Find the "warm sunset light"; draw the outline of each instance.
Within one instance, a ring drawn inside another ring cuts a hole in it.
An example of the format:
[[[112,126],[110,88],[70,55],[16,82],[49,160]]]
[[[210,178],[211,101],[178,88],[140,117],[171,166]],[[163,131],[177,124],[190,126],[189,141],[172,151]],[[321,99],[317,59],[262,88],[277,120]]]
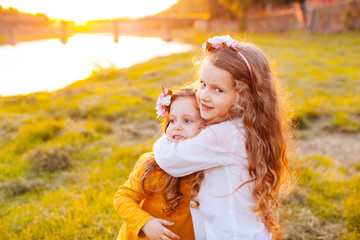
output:
[[[0,239],[28,240],[79,239],[125,240],[154,239],[179,239],[186,240],[221,239],[230,240],[241,239],[282,240],[297,239],[360,240],[360,0],[50,0],[0,0]]]
[[[53,1],[43,0],[35,0],[31,1],[25,0],[0,0],[0,5],[4,8],[12,7],[24,12],[28,12],[34,14],[39,13],[43,13],[51,18],[78,21],[85,21],[103,19],[109,19],[125,17],[135,18],[155,14],[166,9],[178,1],[176,0],[127,0],[113,0],[97,1],[75,0],[77,1],[69,0],[57,0]]]

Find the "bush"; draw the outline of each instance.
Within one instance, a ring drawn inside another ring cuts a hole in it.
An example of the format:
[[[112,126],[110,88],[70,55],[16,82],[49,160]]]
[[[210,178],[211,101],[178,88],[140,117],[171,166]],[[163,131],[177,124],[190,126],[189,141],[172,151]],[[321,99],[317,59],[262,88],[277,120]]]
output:
[[[87,128],[95,130],[98,133],[109,134],[113,132],[113,130],[112,126],[106,123],[99,120],[98,120],[94,122],[89,122],[85,125]]]
[[[14,196],[22,194],[33,191],[43,185],[42,181],[38,179],[33,179],[31,180],[23,178],[19,178],[11,179],[7,180],[0,184],[0,189],[4,192],[6,196]]]
[[[28,159],[30,162],[35,171],[39,172],[42,171],[52,172],[60,170],[64,170],[70,168],[72,165],[70,156],[67,151],[63,149],[54,147],[56,148],[46,149],[36,149],[31,151],[28,156]]]
[[[46,121],[31,122],[21,128],[18,136],[14,141],[14,153],[21,154],[28,150],[32,146],[39,143],[47,141],[54,137],[58,132],[64,128],[64,120],[44,120]]]
[[[360,176],[355,176],[350,182],[349,187],[350,185],[350,191],[348,196],[345,200],[344,202],[345,210],[345,216],[347,224],[347,227],[349,231],[356,231],[359,235],[360,233]]]
[[[340,228],[339,229],[339,225],[331,223],[325,219],[322,219],[315,215],[311,210],[306,208],[302,208],[301,210],[292,212],[292,218],[284,229],[286,231],[285,235],[285,239],[294,240],[304,240],[321,239],[334,240],[339,239],[340,236],[344,235],[344,229]]]

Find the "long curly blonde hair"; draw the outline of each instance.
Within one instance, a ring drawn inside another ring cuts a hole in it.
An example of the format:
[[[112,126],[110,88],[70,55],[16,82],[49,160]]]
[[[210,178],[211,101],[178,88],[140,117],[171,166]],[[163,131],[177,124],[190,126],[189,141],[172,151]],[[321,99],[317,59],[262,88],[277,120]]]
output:
[[[276,232],[278,225],[276,218],[272,215],[273,211],[278,205],[281,194],[286,191],[284,189],[292,184],[289,166],[289,147],[291,138],[290,129],[290,120],[289,115],[285,113],[285,106],[281,100],[281,92],[276,79],[272,72],[268,61],[264,53],[254,45],[249,43],[238,42],[238,46],[234,49],[224,46],[217,49],[212,49],[203,59],[207,59],[215,66],[230,73],[232,76],[237,94],[235,102],[231,108],[227,118],[232,119],[242,118],[246,134],[245,145],[248,157],[248,171],[254,183],[252,191],[252,195],[255,201],[253,209],[257,214],[270,232]],[[249,70],[245,62],[238,53],[242,53],[248,61],[252,69],[254,77],[254,83],[252,83]]]
[[[156,162],[153,153],[147,153],[140,157],[139,161],[143,161],[143,166],[142,164],[144,170],[141,176],[140,181],[141,190],[145,195],[149,195],[156,192],[161,193],[164,197],[166,203],[162,206],[162,210],[165,214],[169,215],[175,211],[175,208],[179,205],[180,197],[183,195],[180,191],[180,182],[185,179],[192,183],[190,195],[190,200],[194,202],[193,207],[199,206],[199,202],[197,201],[196,197],[200,189],[201,183],[204,178],[203,170],[184,177],[176,178],[178,177],[173,177],[160,169],[160,168]],[[176,91],[172,94],[170,106],[168,108],[168,113],[170,112],[172,103],[177,99],[183,97],[194,98],[195,107],[199,110],[198,106],[196,103],[196,97],[195,90],[191,87],[183,87]],[[159,179],[155,179],[160,183],[155,186],[149,186],[148,182],[151,182],[151,178],[156,176],[152,175],[156,171],[161,171]],[[164,119],[163,124],[163,129],[165,133],[169,124],[169,114],[167,114]]]

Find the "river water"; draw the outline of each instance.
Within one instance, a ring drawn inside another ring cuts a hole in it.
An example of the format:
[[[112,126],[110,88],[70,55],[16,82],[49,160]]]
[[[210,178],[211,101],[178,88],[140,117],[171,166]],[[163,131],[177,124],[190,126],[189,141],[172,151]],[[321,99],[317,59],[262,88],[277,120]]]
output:
[[[40,91],[53,91],[64,87],[75,81],[87,78],[94,70],[111,67],[120,68],[128,67],[136,63],[147,61],[157,56],[163,56],[183,52],[190,51],[192,47],[190,45],[175,41],[167,42],[157,38],[126,36],[121,36],[118,43],[114,43],[112,34],[78,34],[69,38],[67,44],[62,44],[59,39],[53,39],[25,42],[21,42],[14,46],[8,45],[0,46],[0,95],[4,96],[30,93]]]

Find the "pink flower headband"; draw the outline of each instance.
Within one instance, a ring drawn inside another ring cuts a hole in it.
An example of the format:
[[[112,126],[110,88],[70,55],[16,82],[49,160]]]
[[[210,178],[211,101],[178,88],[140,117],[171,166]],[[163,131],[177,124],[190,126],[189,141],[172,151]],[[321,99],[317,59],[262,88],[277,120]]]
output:
[[[230,48],[236,51],[244,61],[246,64],[250,73],[251,79],[251,85],[253,89],[254,83],[254,78],[253,74],[252,69],[248,61],[243,54],[239,52],[236,48],[237,46],[238,48],[238,43],[233,40],[229,35],[225,35],[227,36],[214,36],[213,38],[209,38],[202,46],[203,52],[207,53],[211,52],[212,49],[218,49],[222,46],[225,46]]]
[[[156,108],[157,112],[157,118],[160,116],[165,117],[168,111],[168,107],[169,107],[171,102],[172,92],[171,90],[167,89],[162,86],[162,88],[163,92],[161,93],[160,94],[157,100]]]

